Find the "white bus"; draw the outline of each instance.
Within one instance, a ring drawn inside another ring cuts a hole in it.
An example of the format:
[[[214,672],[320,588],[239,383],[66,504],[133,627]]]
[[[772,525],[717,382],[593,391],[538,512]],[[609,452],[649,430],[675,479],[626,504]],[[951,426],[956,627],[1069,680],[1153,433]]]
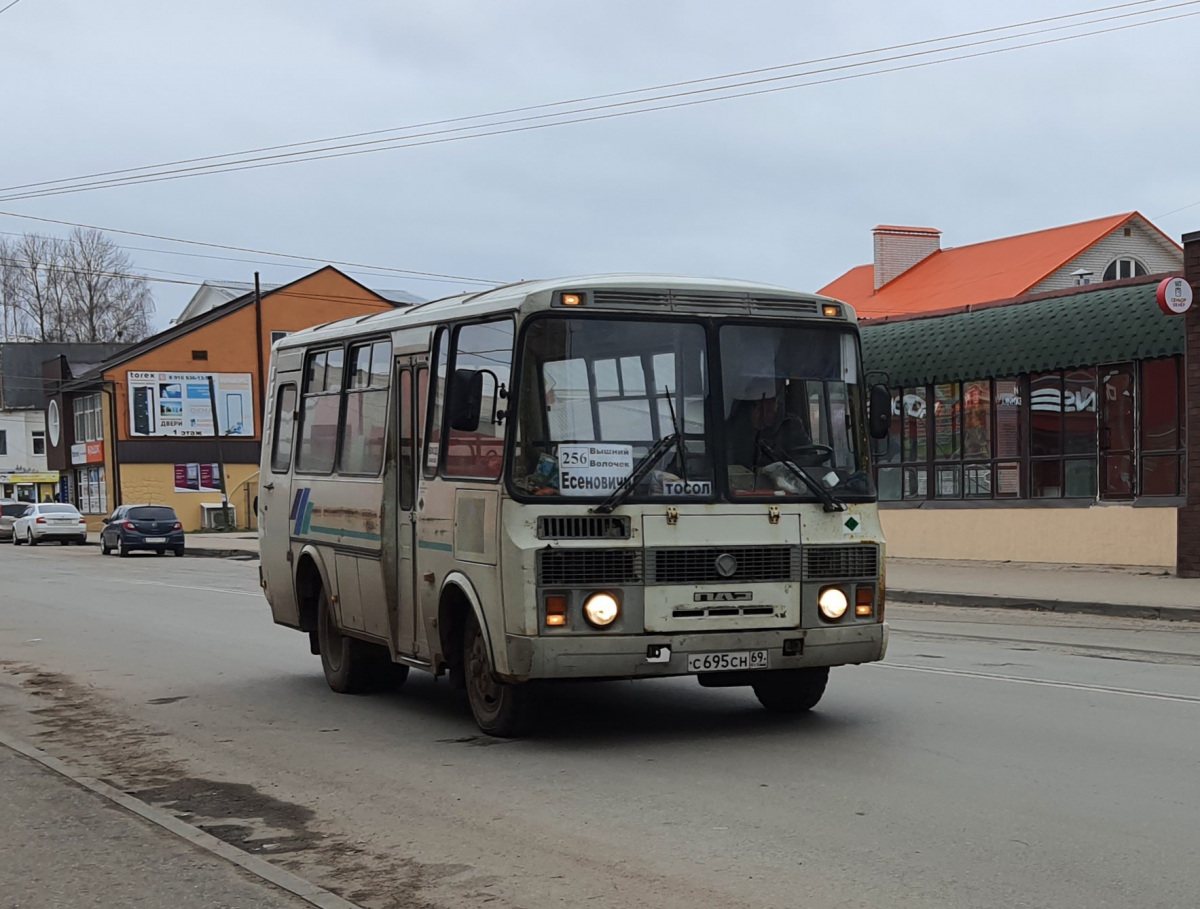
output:
[[[260,479],[261,577],[276,622],[308,633],[331,689],[348,693],[401,682],[412,668],[448,676],[465,690],[477,724],[489,735],[516,735],[530,722],[530,681],[562,679],[622,679],[693,675],[706,687],[749,686],[766,709],[798,713],[818,703],[831,666],[880,660],[885,652],[883,541],[869,461],[870,440],[887,434],[891,399],[883,385],[866,392],[855,314],[839,301],[753,283],[628,275],[525,282],[321,326],[289,335],[273,347]]]

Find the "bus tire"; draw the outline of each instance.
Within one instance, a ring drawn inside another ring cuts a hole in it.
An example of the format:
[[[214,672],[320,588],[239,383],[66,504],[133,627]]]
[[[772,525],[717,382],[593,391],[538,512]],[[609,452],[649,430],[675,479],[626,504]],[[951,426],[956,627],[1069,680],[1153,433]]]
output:
[[[318,635],[322,665],[327,683],[333,691],[345,694],[365,693],[371,689],[376,655],[371,652],[371,645],[359,640],[342,634],[336,625],[326,590],[322,586],[318,599]]]
[[[373,687],[381,691],[395,691],[402,687],[409,677],[409,666],[393,662],[386,648],[378,647],[374,667]]]
[[[489,660],[486,640],[475,616],[472,612],[467,619],[463,640],[462,662],[467,697],[475,720],[481,731],[488,735],[507,738],[522,735],[529,727],[532,713],[531,692],[528,685],[505,683],[496,678]]]
[[[826,688],[829,672],[828,666],[811,668],[776,670],[763,673],[762,678],[752,683],[753,691],[763,707],[772,712],[790,714],[802,713],[812,709],[821,699]]]

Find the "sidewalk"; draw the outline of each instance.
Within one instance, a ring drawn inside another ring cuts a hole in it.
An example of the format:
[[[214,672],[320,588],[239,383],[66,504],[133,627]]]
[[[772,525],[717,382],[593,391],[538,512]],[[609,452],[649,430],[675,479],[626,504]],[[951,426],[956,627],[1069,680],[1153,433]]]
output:
[[[1164,569],[1065,565],[1037,563],[974,562],[888,558],[887,563],[887,599],[892,602],[925,603],[940,605],[1015,608],[1200,622],[1200,579],[1178,579]]]
[[[0,904],[6,909],[92,909],[96,907],[143,907],[153,909],[312,909],[312,905],[267,883],[126,811],[6,747],[0,747],[0,856]]]

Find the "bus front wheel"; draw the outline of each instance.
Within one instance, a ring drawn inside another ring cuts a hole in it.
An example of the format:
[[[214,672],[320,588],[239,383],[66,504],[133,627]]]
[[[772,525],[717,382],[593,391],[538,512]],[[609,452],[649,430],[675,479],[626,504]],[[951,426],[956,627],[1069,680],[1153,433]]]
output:
[[[335,622],[327,592],[322,588],[319,594],[317,614],[319,647],[325,677],[330,688],[339,693],[362,693],[371,689],[373,680],[374,658],[370,645],[360,640],[343,635]]]
[[[463,641],[463,663],[465,687],[472,712],[479,728],[486,734],[499,737],[512,737],[520,735],[528,729],[531,712],[530,698],[532,693],[527,685],[505,683],[496,678],[489,660],[486,640],[475,616],[470,614],[466,626]]]
[[[762,674],[761,678],[752,683],[754,693],[763,707],[772,712],[794,714],[810,710],[820,701],[826,688],[829,672],[828,667],[774,670]]]

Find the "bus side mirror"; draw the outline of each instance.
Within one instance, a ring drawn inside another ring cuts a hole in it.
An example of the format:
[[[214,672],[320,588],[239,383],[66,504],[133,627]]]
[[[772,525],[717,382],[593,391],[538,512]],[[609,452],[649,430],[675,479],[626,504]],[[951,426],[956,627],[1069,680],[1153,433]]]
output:
[[[871,387],[869,405],[869,432],[872,439],[884,439],[888,437],[890,430],[892,394],[889,388],[882,384],[877,384]]]
[[[484,385],[484,372],[468,369],[457,369],[454,374],[451,384],[450,428],[462,432],[475,432],[479,427]]]

